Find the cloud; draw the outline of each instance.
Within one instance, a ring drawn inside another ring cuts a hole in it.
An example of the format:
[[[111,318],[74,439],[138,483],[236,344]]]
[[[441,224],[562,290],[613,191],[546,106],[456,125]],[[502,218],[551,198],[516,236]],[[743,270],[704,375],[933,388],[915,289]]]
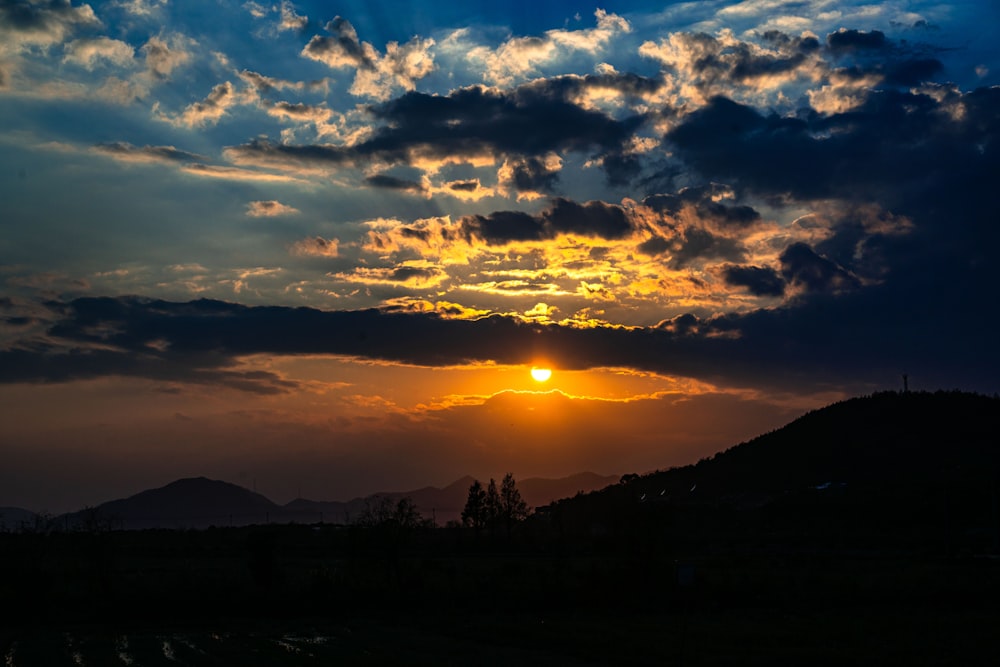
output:
[[[267,200],[265,201],[251,201],[247,206],[246,215],[252,217],[273,217],[298,214],[299,210],[275,200]]]
[[[168,35],[161,34],[157,36],[151,36],[147,42],[139,49],[145,60],[147,70],[154,79],[163,80],[170,78],[173,70],[190,61],[192,56],[189,50],[194,43],[191,39],[176,33]]]
[[[160,115],[161,118],[177,126],[183,125],[192,128],[217,123],[227,111],[239,101],[235,88],[231,82],[227,81],[216,85],[204,100],[190,104],[177,116]],[[157,112],[158,107],[154,106],[154,112]]]
[[[527,86],[508,92],[477,87],[454,90],[445,97],[412,92],[370,108],[370,114],[379,124],[370,137],[350,146],[326,144],[303,145],[279,144],[261,139],[226,149],[226,156],[239,163],[294,168],[305,166],[334,169],[373,161],[413,164],[423,160],[470,160],[484,156],[542,156],[569,151],[618,151],[644,119],[637,116],[616,120],[598,111],[586,110],[562,98],[564,91],[537,86]]]
[[[172,146],[135,146],[126,142],[113,142],[94,145],[91,150],[99,154],[107,156],[123,162],[142,163],[154,163],[173,164],[205,161],[205,157],[178,149]]]
[[[335,69],[347,67],[364,68],[373,68],[377,55],[373,47],[369,44],[363,44],[359,41],[357,33],[352,24],[342,17],[338,16],[326,24],[325,29],[331,36],[317,35],[311,38],[303,50],[302,55],[306,57],[323,63],[330,67]]]
[[[746,287],[750,293],[756,296],[768,296],[779,297],[783,295],[785,290],[785,283],[781,276],[772,268],[749,265],[726,265],[723,270],[724,279],[729,285]]]
[[[299,122],[304,122],[321,123],[329,120],[333,112],[323,104],[319,105],[312,105],[301,103],[277,102],[267,108],[267,113],[272,116],[282,119],[288,119]]]
[[[633,227],[625,211],[620,207],[596,201],[580,204],[564,198],[556,198],[550,207],[536,215],[515,211],[501,211],[486,215],[474,215],[463,217],[461,221],[461,234],[468,239],[480,239],[491,245],[500,245],[517,241],[538,241],[555,238],[561,235],[578,235],[608,239],[623,238],[633,232]]]
[[[780,256],[782,277],[791,284],[800,286],[809,291],[824,291],[837,292],[845,290],[855,289],[861,285],[858,279],[833,262],[816,254],[809,246],[803,243],[796,243],[785,249]]]
[[[680,157],[693,169],[765,194],[788,194],[803,199],[837,198],[878,200],[890,195],[889,207],[897,204],[917,184],[951,179],[958,172],[978,182],[992,155],[974,151],[971,147],[988,141],[997,131],[994,125],[975,122],[968,116],[955,118],[951,111],[959,105],[978,114],[994,104],[1000,89],[983,89],[963,94],[945,94],[938,99],[919,91],[874,91],[857,109],[824,117],[802,118],[758,113],[755,109],[720,96],[712,99],[707,106],[691,114],[667,135],[667,141],[677,148]],[[760,169],[760,158],[767,155],[768,169]]]
[[[968,384],[991,387],[1000,359],[987,343],[993,333],[984,329],[965,332],[966,345],[929,351],[940,339],[935,336],[956,323],[922,318],[930,327],[913,329],[913,297],[887,302],[883,287],[860,291],[853,302],[828,293],[794,306],[707,318],[686,317],[685,327],[571,327],[533,323],[495,315],[474,320],[446,319],[425,312],[333,311],[271,306],[253,307],[208,300],[181,303],[135,298],[81,298],[65,303],[51,302],[57,321],[47,330],[47,343],[25,344],[0,352],[0,382],[60,382],[111,375],[158,378],[235,386],[244,381],[250,390],[279,391],[288,389],[271,373],[251,377],[235,370],[236,360],[251,355],[330,354],[429,366],[459,365],[468,363],[529,364],[542,355],[558,369],[627,368],[737,386],[804,388],[858,387],[896,377],[900,368],[921,368],[927,380],[946,378],[950,368],[963,367]],[[406,281],[418,272],[392,274],[393,269],[372,277]],[[861,321],[867,323],[866,336],[857,336]]]
[[[291,246],[290,250],[293,255],[335,258],[339,255],[339,241],[336,239],[326,239],[319,236],[298,241]]]
[[[518,199],[534,199],[552,193],[559,178],[559,172],[562,166],[562,161],[557,154],[552,153],[543,157],[512,158],[505,161],[498,171],[498,182],[507,191],[517,192]]]
[[[293,4],[287,0],[283,0],[279,7],[280,19],[279,30],[298,31],[304,30],[310,24],[307,16],[297,14]]]
[[[365,181],[368,185],[378,188],[406,191],[424,192],[425,186],[419,182],[400,178],[384,174],[376,174],[366,178]]]
[[[260,95],[264,95],[283,90],[308,91],[327,91],[329,83],[327,79],[323,79],[305,82],[301,81],[290,81],[268,76],[249,70],[242,70],[237,72],[240,79]]]
[[[0,40],[4,45],[0,47],[0,53],[10,48],[16,51],[31,47],[47,48],[55,44],[61,43],[80,28],[95,28],[103,26],[88,3],[74,7],[68,1],[20,0],[4,0],[0,6]]]
[[[89,39],[79,39],[66,44],[63,61],[76,64],[88,70],[94,70],[101,62],[122,67],[128,66],[133,62],[134,48],[125,42],[104,37]]]
[[[520,79],[537,72],[537,68],[562,58],[575,50],[596,54],[617,35],[631,31],[631,24],[621,16],[599,9],[595,11],[596,28],[571,31],[562,29],[548,31],[542,36],[512,37],[494,50],[483,47],[476,47],[469,51],[468,58],[482,62],[484,66],[483,80],[500,85],[509,85]]]
[[[832,52],[836,53],[860,51],[876,51],[883,50],[889,47],[890,43],[886,38],[884,33],[878,30],[867,31],[841,28],[837,31],[827,35],[827,46]]]
[[[338,16],[324,26],[330,36],[314,35],[302,50],[303,57],[321,62],[334,69],[351,68],[356,69],[355,80],[349,91],[354,95],[368,97],[378,100],[387,100],[395,90],[414,91],[416,81],[425,77],[434,70],[434,57],[430,50],[435,43],[433,39],[414,38],[402,45],[394,41],[387,43],[384,55],[368,42],[361,42],[353,25],[342,17]]]
[[[296,183],[303,184],[308,182],[296,177],[286,174],[278,174],[262,171],[225,166],[196,163],[182,165],[181,170],[186,173],[198,177],[250,182],[285,183]]]
[[[117,0],[113,5],[121,8],[133,16],[150,17],[158,14],[160,10],[168,4],[168,0]]]
[[[448,278],[447,274],[439,268],[421,260],[413,260],[389,267],[358,267],[350,271],[334,273],[329,276],[334,279],[345,282],[369,285],[389,285],[404,286],[417,289],[425,289],[438,286]]]

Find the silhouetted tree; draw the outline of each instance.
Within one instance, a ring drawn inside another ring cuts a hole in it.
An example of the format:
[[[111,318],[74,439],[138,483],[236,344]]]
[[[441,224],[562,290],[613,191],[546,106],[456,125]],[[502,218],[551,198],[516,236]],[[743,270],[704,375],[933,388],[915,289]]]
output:
[[[478,480],[474,480],[473,484],[470,486],[466,503],[461,515],[463,523],[474,528],[476,537],[478,538],[481,528],[487,524],[487,494],[482,485]]]
[[[412,499],[408,497],[402,497],[394,502],[392,498],[377,495],[374,499],[366,501],[366,505],[356,523],[361,526],[376,527],[390,527],[402,530],[416,529],[424,524],[424,520]]]
[[[501,514],[501,501],[495,480],[491,478],[486,492],[485,507],[486,521],[490,529],[491,537],[495,534],[496,525]]]
[[[504,522],[509,540],[513,524],[522,521],[528,516],[529,508],[518,490],[512,473],[508,472],[502,480],[500,492],[500,517]]]

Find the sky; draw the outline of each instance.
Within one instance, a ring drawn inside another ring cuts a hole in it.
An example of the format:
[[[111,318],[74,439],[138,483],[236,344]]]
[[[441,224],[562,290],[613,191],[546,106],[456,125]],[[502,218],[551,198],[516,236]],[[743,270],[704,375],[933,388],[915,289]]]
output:
[[[912,389],[1000,390],[997,326],[1000,148],[1000,51],[993,33],[1000,11],[995,2],[776,0],[611,3],[271,2],[216,0],[0,0],[0,504],[56,513],[81,508],[195,475],[228,480],[285,502],[299,496],[329,500],[449,483],[462,476],[559,477],[582,471],[621,475],[691,463],[844,397],[901,387],[904,372]],[[545,383],[531,378],[532,366],[553,370]]]

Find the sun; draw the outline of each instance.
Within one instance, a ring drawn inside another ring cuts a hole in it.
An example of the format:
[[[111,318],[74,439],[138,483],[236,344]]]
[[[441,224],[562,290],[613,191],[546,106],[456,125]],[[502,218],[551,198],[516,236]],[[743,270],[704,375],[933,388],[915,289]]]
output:
[[[544,382],[550,379],[552,374],[552,370],[548,368],[536,367],[532,367],[530,372],[533,379],[538,382]]]

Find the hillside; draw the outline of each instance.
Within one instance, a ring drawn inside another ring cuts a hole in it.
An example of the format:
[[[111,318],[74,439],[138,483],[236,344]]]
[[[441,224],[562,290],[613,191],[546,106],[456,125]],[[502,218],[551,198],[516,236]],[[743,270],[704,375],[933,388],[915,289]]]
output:
[[[178,480],[159,488],[144,491],[127,498],[106,502],[96,507],[83,510],[56,518],[56,525],[99,527],[102,522],[113,528],[141,529],[146,528],[204,528],[212,525],[221,526],[263,523],[276,518],[281,508],[265,497],[242,487],[221,481],[199,477]]]
[[[557,502],[546,512],[601,532],[641,506],[645,513],[669,514],[673,527],[684,525],[703,536],[768,531],[787,537],[794,534],[814,540],[847,538],[869,542],[965,544],[972,548],[989,548],[1000,536],[1000,522],[996,509],[1000,480],[1000,399],[959,392],[915,393],[887,392],[840,402],[809,413],[783,427],[688,466],[642,475],[624,475],[621,483],[585,497]]]

